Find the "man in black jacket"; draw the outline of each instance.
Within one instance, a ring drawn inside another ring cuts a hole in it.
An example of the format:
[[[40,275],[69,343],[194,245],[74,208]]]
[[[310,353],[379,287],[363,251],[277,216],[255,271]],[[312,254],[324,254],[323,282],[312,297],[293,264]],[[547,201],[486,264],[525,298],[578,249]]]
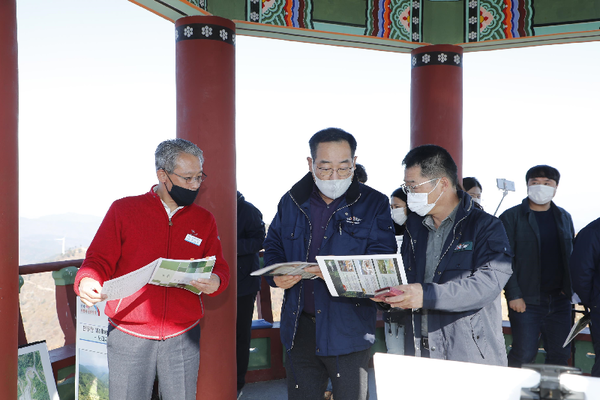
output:
[[[256,294],[260,289],[261,277],[254,277],[249,274],[259,268],[259,251],[262,250],[265,236],[265,228],[261,212],[252,204],[246,201],[243,195],[238,190],[237,195],[237,311],[236,338],[237,374],[237,390],[239,395],[245,383],[245,377],[248,367],[252,320]]]
[[[580,298],[582,304],[590,309],[591,322],[590,327],[595,355],[600,355],[600,244],[600,218],[589,224],[579,232],[575,241],[572,255],[570,261],[570,267],[574,290]],[[600,377],[600,356],[597,356],[591,371],[591,375],[595,377]]]
[[[522,364],[533,362],[538,352],[538,342],[541,335],[546,353],[546,364],[567,365],[570,354],[569,347],[563,348],[563,344],[570,330],[571,322],[571,305],[570,301],[572,294],[569,264],[573,244],[574,230],[572,219],[569,213],[554,204],[552,200],[556,192],[560,177],[558,170],[546,165],[538,165],[530,169],[527,173],[528,196],[522,203],[505,211],[500,218],[504,225],[514,256],[512,265],[513,273],[505,287],[505,293],[508,304],[513,339],[512,348],[508,356],[508,366],[520,368]]]

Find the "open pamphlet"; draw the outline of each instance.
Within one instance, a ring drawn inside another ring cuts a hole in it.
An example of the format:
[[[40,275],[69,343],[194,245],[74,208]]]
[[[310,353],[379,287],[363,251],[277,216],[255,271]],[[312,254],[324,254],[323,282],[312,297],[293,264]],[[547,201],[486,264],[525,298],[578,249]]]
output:
[[[383,255],[339,256],[317,256],[316,258],[330,293],[333,297],[353,297],[370,298],[375,296],[375,291],[382,288],[406,284],[407,282],[402,260],[400,254],[385,254]]]
[[[304,269],[311,266],[317,266],[317,263],[311,263],[299,261],[294,262],[290,262],[273,264],[269,266],[262,268],[251,273],[252,276],[272,276],[295,275],[301,275],[303,279],[313,279],[317,276],[304,270]]]
[[[113,300],[127,297],[135,293],[147,284],[186,289],[196,294],[202,293],[189,283],[194,280],[210,278],[216,259],[215,255],[204,259],[179,260],[159,258],[147,265],[133,272],[105,282],[102,289],[102,294],[108,296],[107,300]]]

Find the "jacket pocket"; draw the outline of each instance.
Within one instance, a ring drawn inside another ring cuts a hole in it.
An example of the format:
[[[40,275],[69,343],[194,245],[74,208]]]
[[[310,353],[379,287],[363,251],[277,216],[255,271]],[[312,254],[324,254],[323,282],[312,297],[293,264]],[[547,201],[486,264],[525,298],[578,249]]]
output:
[[[434,282],[443,283],[454,280],[466,278],[472,275],[474,271],[472,259],[473,257],[473,251],[468,251],[452,254],[452,259],[450,264],[441,274],[436,270],[434,277]],[[442,276],[436,279],[438,274]]]
[[[513,254],[508,244],[504,242],[495,240],[489,240],[486,242],[489,249],[494,253],[504,254],[510,257],[513,257]]]
[[[342,251],[346,254],[364,254],[366,251],[369,233],[369,228],[365,226],[349,223],[346,221],[336,221],[337,226],[336,230],[333,234],[333,238],[335,241],[335,246],[332,242],[332,246]]]
[[[294,241],[303,238],[305,229],[296,225],[290,225],[288,226],[283,226],[281,231],[282,239],[287,240]]]
[[[486,359],[485,355],[487,351],[487,342],[485,337],[483,324],[479,311],[473,315],[469,317],[470,331],[471,335],[471,339],[475,346],[478,352],[482,359]]]

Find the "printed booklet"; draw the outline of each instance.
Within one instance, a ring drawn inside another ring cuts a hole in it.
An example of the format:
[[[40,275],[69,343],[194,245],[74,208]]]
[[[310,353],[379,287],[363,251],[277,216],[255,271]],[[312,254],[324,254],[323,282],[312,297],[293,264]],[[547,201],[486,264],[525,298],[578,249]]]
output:
[[[382,288],[406,284],[407,282],[402,260],[400,254],[385,254],[383,255],[345,256],[320,256],[316,257],[331,295],[335,297],[355,297],[370,298],[375,296],[375,291]]]
[[[313,279],[317,277],[317,276],[311,273],[305,271],[304,269],[311,266],[317,266],[317,263],[311,263],[299,261],[292,262],[280,263],[274,264],[267,267],[262,268],[251,273],[252,276],[272,276],[295,275],[301,275],[303,279]]]
[[[147,265],[133,272],[105,282],[102,289],[102,294],[108,296],[106,300],[112,300],[124,298],[133,294],[147,284],[152,284],[160,286],[180,288],[188,290],[196,294],[202,293],[193,286],[189,284],[192,280],[203,279],[209,279],[216,260],[216,256],[212,256],[203,259],[183,260],[179,260],[159,258]]]
[[[400,254],[383,254],[383,255],[339,256],[317,256],[316,258],[326,284],[331,295],[335,297],[358,297],[369,298],[375,296],[375,291],[382,288],[399,285],[407,283],[402,260]],[[313,279],[317,276],[307,272],[303,269],[316,264],[300,261],[274,264],[255,271],[250,275],[257,276],[301,275],[303,279]]]

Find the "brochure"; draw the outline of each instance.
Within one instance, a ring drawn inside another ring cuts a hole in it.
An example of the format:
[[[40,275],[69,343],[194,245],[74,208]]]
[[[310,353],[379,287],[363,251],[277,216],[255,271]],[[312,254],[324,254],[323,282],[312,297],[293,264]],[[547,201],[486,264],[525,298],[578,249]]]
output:
[[[400,254],[385,254],[383,255],[345,256],[317,256],[316,259],[319,265],[330,293],[333,297],[353,297],[370,298],[375,296],[375,291],[385,287],[395,286],[407,283],[406,277],[402,260]]]
[[[586,312],[583,316],[584,317],[580,318],[576,324],[574,324],[572,328],[563,345],[563,348],[567,346],[583,329],[589,325],[591,321],[591,317],[589,313]]]
[[[272,276],[295,275],[301,275],[303,279],[313,279],[317,277],[314,274],[304,271],[305,268],[312,266],[316,266],[318,264],[299,261],[294,262],[278,263],[262,268],[251,273],[252,276]]]
[[[203,259],[187,260],[179,260],[159,258],[147,265],[133,272],[105,282],[102,289],[102,294],[107,295],[107,300],[113,300],[127,297],[135,293],[147,284],[152,284],[160,286],[180,288],[188,290],[196,294],[200,294],[200,291],[193,286],[189,284],[192,280],[203,279],[209,279],[216,260],[216,256],[212,256]]]

